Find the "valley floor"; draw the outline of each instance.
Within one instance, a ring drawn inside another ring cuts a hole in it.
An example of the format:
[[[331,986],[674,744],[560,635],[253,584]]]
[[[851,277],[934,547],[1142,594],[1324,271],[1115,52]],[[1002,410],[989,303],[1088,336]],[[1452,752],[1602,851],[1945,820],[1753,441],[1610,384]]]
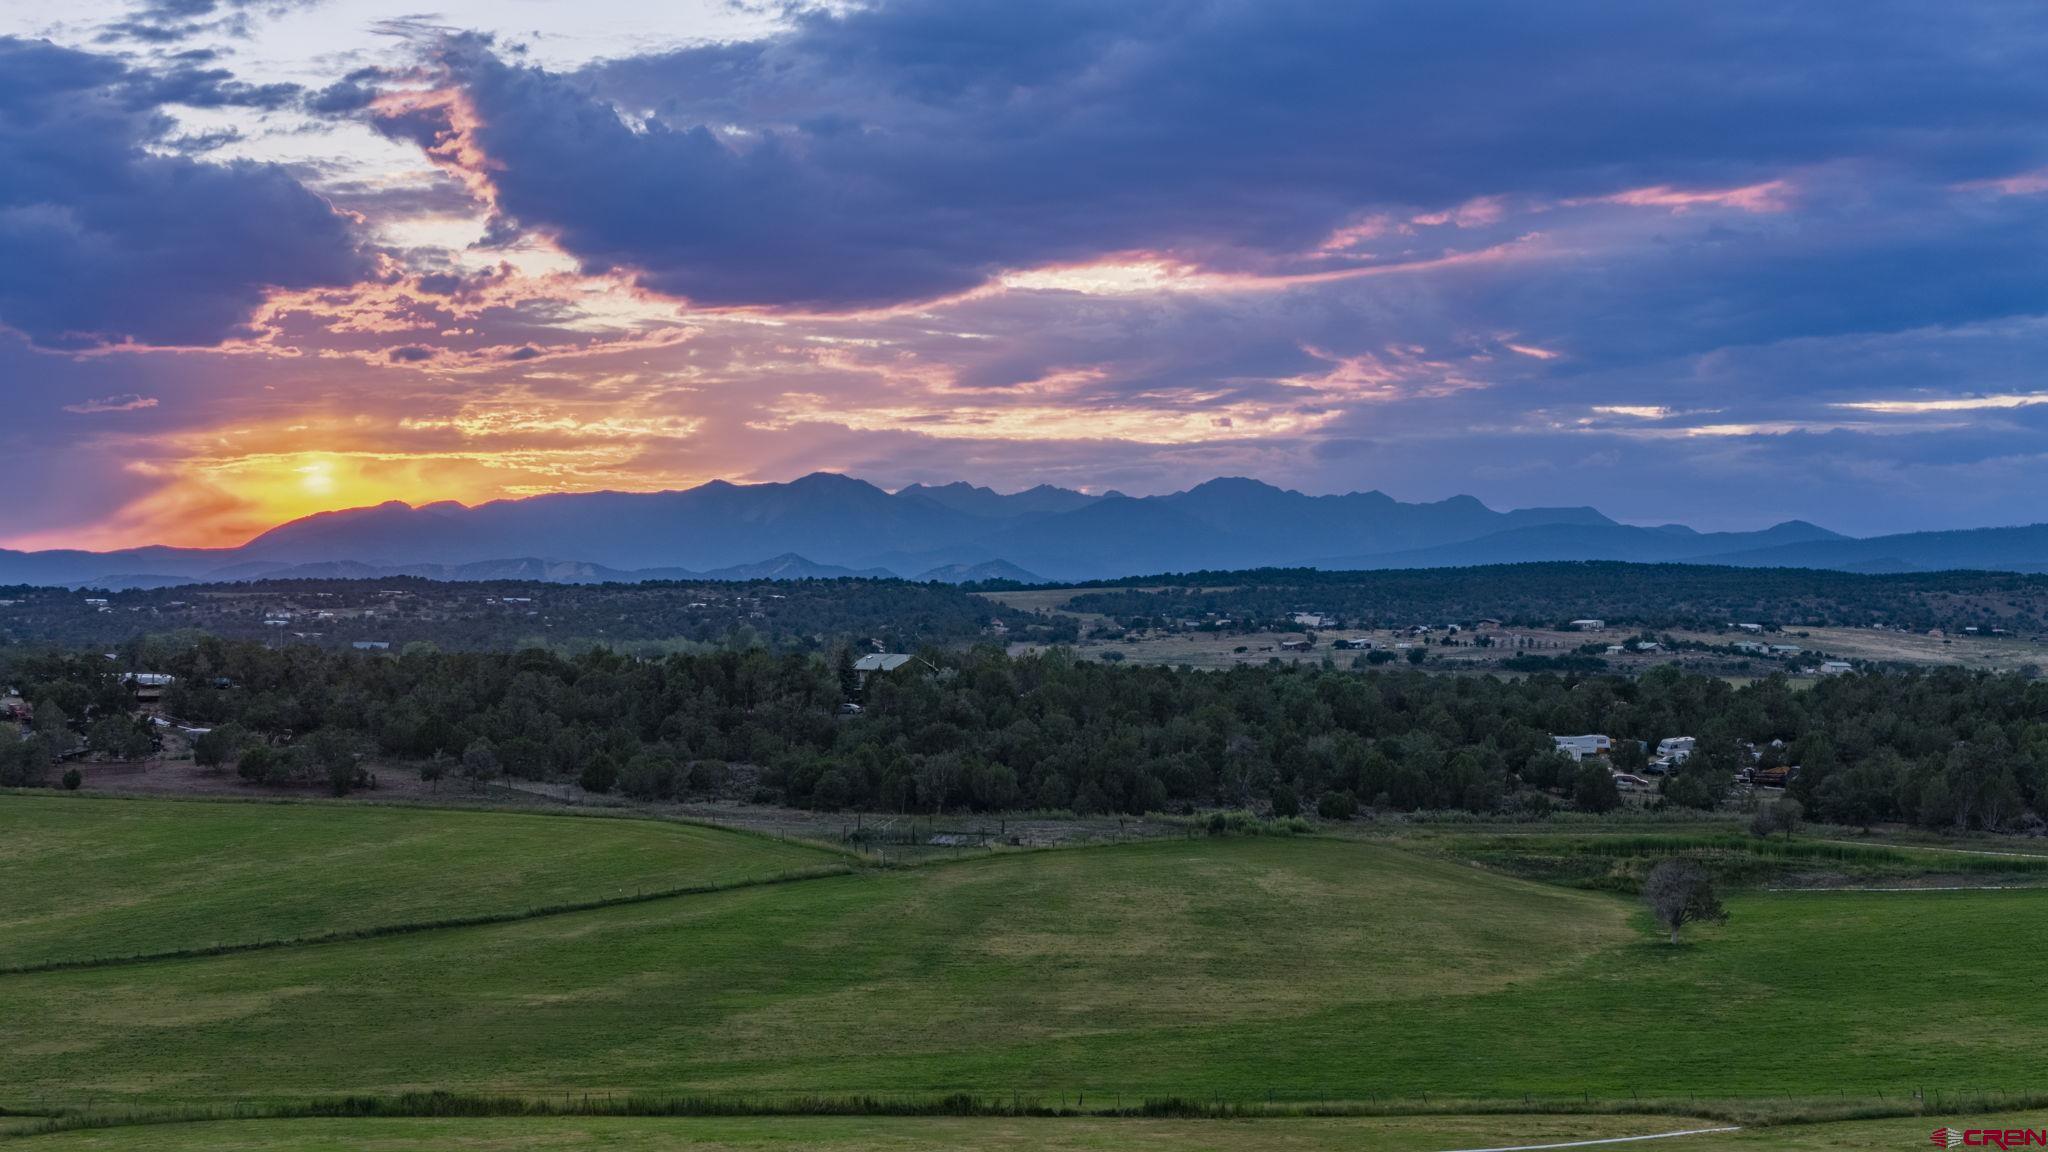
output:
[[[353,805],[133,800],[0,793],[0,1049],[9,1055],[0,1108],[78,1120],[185,1109],[301,1114],[310,1102],[441,1090],[554,1105],[641,1097],[803,1113],[806,1098],[876,1097],[913,1112],[953,1092],[1101,1111],[1162,1099],[1287,1108],[1334,1101],[1402,1111],[1448,1106],[1661,1114],[1211,1120],[793,1115],[690,1119],[631,1116],[273,1120],[96,1129],[25,1138],[23,1147],[323,1149],[637,1147],[1009,1148],[1013,1147],[1476,1148],[1689,1129],[1691,1109],[1751,1125],[1741,1132],[1671,1138],[1695,1149],[1868,1147],[1932,1125],[1755,1127],[1822,1114],[1787,1100],[1825,1101],[1835,1114],[1891,1114],[1962,1093],[1987,1093],[1975,1112],[2026,1099],[2048,1061],[2048,960],[2027,941],[2048,915],[2042,860],[1832,844],[1820,836],[1760,844],[1713,830],[1420,828],[1371,840],[1325,836],[1197,836],[1043,851],[980,851],[906,868],[761,835],[661,821]],[[1627,891],[1644,863],[1675,852],[1708,860],[1733,882],[1730,920],[1667,946]],[[1786,869],[1823,870],[1856,891],[1771,891]]]

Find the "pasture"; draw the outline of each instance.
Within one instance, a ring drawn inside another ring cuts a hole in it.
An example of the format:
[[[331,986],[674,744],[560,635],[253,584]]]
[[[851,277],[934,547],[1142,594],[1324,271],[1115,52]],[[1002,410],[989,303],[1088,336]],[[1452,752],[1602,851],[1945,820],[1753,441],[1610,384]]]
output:
[[[16,792],[0,800],[0,969],[383,929],[420,921],[492,915],[690,887],[742,883],[841,862],[843,856],[811,846],[681,823],[364,805],[188,802],[100,799]]]
[[[168,950],[212,937],[301,935],[598,897],[629,883],[708,890],[494,922],[59,970],[0,972],[0,1049],[11,1057],[0,1106],[20,1112],[299,1107],[312,1100],[443,1090],[541,1102],[695,1099],[723,1109],[804,1111],[806,1099],[874,1098],[914,1109],[952,1093],[1101,1112],[1163,1098],[1276,1108],[1623,1110],[1661,1115],[1323,1117],[1240,1121],[1109,1117],[595,1116],[248,1120],[80,1131],[27,1138],[24,1148],[557,1148],[591,1140],[618,1147],[1468,1147],[1635,1132],[1689,1112],[1771,1111],[1793,1097],[1910,1107],[1916,1092],[2033,1091],[2032,1070],[2048,1065],[2048,964],[2025,937],[2048,913],[2048,890],[1734,892],[1730,920],[1667,947],[1627,895],[1520,879],[1489,858],[1514,837],[1207,837],[974,857],[881,869],[800,844],[663,822],[348,806],[6,798],[1,945],[11,957],[63,959]],[[1827,1148],[1815,1126],[1678,1139],[1685,1148]],[[838,873],[748,883],[839,864]]]

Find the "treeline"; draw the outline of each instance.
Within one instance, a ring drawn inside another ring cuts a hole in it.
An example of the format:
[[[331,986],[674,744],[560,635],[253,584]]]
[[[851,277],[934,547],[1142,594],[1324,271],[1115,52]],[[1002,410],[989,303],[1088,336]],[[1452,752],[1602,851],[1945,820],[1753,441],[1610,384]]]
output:
[[[1335,615],[1358,626],[1468,623],[1488,617],[1520,627],[1553,627],[1582,616],[1642,628],[1715,628],[1737,621],[1788,626],[1902,626],[1915,631],[2001,628],[2030,634],[2048,631],[2048,575],[1978,572],[1870,575],[1807,569],[1763,569],[1609,562],[1555,562],[1428,570],[1340,571],[1293,569],[1191,573],[1087,584],[1067,605],[1075,611],[1106,614],[1126,623],[1198,619],[1210,613],[1242,621],[1279,622],[1302,610]]]
[[[764,646],[777,650],[824,651],[839,638],[873,641],[895,650],[973,642],[998,621],[1020,638],[1053,644],[1077,639],[1077,625],[1071,617],[1048,617],[1012,609],[949,585],[849,578],[738,582],[703,581],[624,584],[566,584],[535,581],[449,582],[398,576],[379,580],[281,580],[118,591],[0,587],[0,645],[137,647],[145,636],[187,630],[232,638],[347,648],[358,641],[401,645],[422,640],[446,649],[505,651],[533,645],[568,649],[603,646],[631,651]]]
[[[255,778],[359,784],[372,757],[421,763],[427,772],[480,780],[502,773],[654,798],[729,791],[806,806],[928,812],[1038,808],[1131,813],[1216,805],[1346,813],[1350,807],[1540,812],[1563,800],[1599,809],[1615,801],[1604,768],[1583,769],[1555,753],[1551,734],[1607,733],[1618,741],[1618,767],[1641,765],[1644,745],[1678,734],[1698,737],[1699,752],[1662,783],[1662,802],[1710,808],[1726,799],[1744,767],[1798,767],[1790,788],[1820,818],[1849,823],[1901,819],[1936,827],[2013,828],[2039,822],[2048,757],[2048,683],[1958,670],[1835,676],[1802,691],[1775,677],[1742,687],[1665,667],[1633,678],[1540,674],[1515,681],[1309,666],[1242,666],[1218,673],[1106,664],[1061,651],[1014,659],[991,647],[937,651],[861,686],[845,650],[824,657],[759,649],[636,659],[610,652],[449,653],[418,646],[392,657],[205,639],[166,657],[162,670],[177,676],[163,703],[182,722],[211,727],[201,758]],[[39,710],[48,704],[84,732],[109,710],[102,655],[18,657],[9,673]]]

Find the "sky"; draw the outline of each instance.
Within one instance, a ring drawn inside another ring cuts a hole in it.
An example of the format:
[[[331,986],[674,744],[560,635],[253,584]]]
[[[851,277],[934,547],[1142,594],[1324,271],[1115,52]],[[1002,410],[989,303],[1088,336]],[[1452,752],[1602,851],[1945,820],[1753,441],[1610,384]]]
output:
[[[1590,504],[1624,521],[1740,530],[1798,517],[1856,534],[2042,521],[2048,485],[2048,7],[2029,3],[1389,3],[1312,0],[886,0],[819,5],[665,0],[406,0],[11,0],[0,9],[0,423],[0,547],[233,545],[281,521],[332,507],[781,480],[829,469],[887,486],[951,481],[1156,494],[1235,474],[1315,493],[1379,489],[1406,501],[1472,494],[1496,507]]]

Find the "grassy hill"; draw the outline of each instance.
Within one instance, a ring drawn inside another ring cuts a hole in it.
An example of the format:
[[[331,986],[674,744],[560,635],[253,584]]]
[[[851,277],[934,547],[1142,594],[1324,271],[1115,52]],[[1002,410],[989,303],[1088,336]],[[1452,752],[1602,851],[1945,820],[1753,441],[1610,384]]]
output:
[[[1661,945],[1624,898],[1557,888],[1354,840],[1254,838],[1184,841],[1017,855],[704,894],[507,923],[243,954],[0,978],[0,1049],[14,1053],[6,1099],[205,1101],[434,1088],[531,1094],[646,1091],[746,1094],[978,1092],[1300,1100],[1419,1095],[1769,1096],[2025,1086],[2026,1070],[2048,1061],[2048,1007],[2035,994],[2048,966],[2009,932],[2048,913],[2048,891],[1747,895],[1733,901],[1734,921],[1675,950]]]
[[[1976,1111],[2023,1102],[2048,1058],[2048,965],[2020,934],[2048,913],[2048,889],[1735,892],[1731,920],[1669,948],[1627,895],[1510,875],[1511,867],[1586,883],[1557,860],[1705,848],[1725,875],[1746,875],[1742,848],[1704,834],[1420,832],[1380,841],[1327,837],[1207,837],[976,857],[909,868],[870,868],[821,848],[656,821],[346,805],[120,801],[0,794],[0,955],[18,970],[0,972],[0,1137],[35,1126],[25,1112],[256,1108],[301,1117],[312,1101],[448,1089],[493,1115],[210,1120],[21,1136],[28,1151],[242,1148],[255,1152],[799,1146],[840,1150],[1167,1148],[1284,1150],[1500,1147],[1710,1126],[1688,1113],[1770,1120],[1923,1108],[1928,1116],[1681,1136],[1658,1146],[1712,1152],[1793,1152],[1922,1142],[1964,1091],[2003,1091]],[[1449,1113],[1270,1118],[772,1115],[495,1115],[596,1099],[599,1110],[811,1109],[810,1097],[922,1106],[952,1092],[1101,1111],[1169,1097],[1205,1104]],[[1961,867],[1956,856],[1778,841],[1757,858],[1773,867],[1846,867],[1842,878],[1890,888]],[[352,932],[254,950],[25,971],[20,965]],[[561,907],[683,887],[698,891],[569,910]],[[458,916],[507,916],[489,923],[431,926]]]
[[[18,792],[0,799],[0,968],[134,955],[382,928],[427,920],[498,914],[695,886],[743,882],[836,863],[843,858],[820,849],[722,830],[650,821],[364,806],[105,800]]]

